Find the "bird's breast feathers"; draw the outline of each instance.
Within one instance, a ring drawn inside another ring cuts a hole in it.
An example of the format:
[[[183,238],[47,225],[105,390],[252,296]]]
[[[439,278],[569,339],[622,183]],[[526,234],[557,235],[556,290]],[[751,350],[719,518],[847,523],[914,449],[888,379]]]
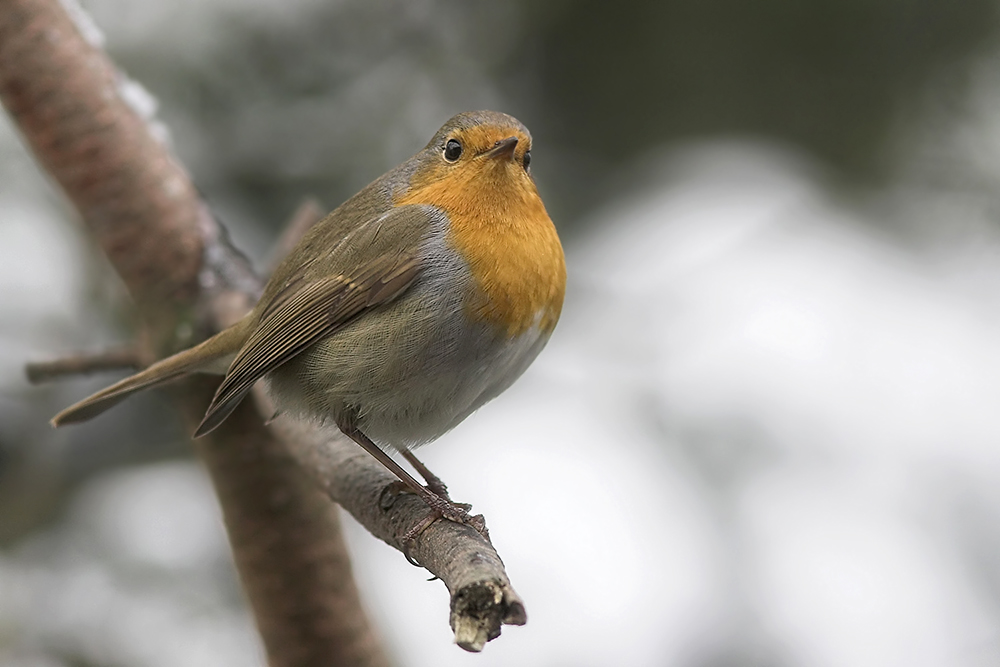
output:
[[[474,285],[465,308],[472,319],[487,322],[504,330],[510,338],[516,338],[536,327],[547,335],[554,327],[560,314],[564,296],[566,276],[563,252],[554,226],[533,184],[528,188],[497,187],[496,183],[475,175],[446,182],[433,182],[424,187],[415,187],[397,201],[396,205],[429,204],[445,213],[449,222],[447,245],[465,260]]]

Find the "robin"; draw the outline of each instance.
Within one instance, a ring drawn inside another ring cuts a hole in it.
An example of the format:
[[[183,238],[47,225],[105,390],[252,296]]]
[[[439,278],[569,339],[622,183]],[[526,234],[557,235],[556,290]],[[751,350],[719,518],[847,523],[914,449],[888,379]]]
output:
[[[90,419],[131,394],[198,371],[226,374],[194,435],[201,436],[218,427],[263,377],[279,411],[311,419],[329,420],[391,470],[435,511],[431,514],[470,524],[466,507],[450,502],[446,487],[413,457],[411,449],[436,439],[511,385],[545,346],[561,313],[565,284],[565,267],[562,247],[530,173],[531,137],[526,127],[510,115],[488,111],[460,113],[445,123],[424,149],[367,186],[317,223],[277,267],[254,309],[240,321],[198,345],[160,361],[62,411],[52,419],[54,427]],[[399,450],[428,482],[425,489],[381,448]]]

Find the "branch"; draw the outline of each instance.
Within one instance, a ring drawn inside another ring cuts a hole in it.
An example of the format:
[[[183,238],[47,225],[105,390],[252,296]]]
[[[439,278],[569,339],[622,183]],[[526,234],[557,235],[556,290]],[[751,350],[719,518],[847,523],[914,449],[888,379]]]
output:
[[[138,352],[133,346],[94,354],[82,354],[47,362],[37,362],[26,364],[25,371],[28,381],[33,384],[40,384],[62,379],[71,376],[82,376],[111,370],[128,369],[138,369],[141,365]]]
[[[525,625],[527,618],[523,602],[511,586],[502,562],[493,547],[472,527],[448,521],[436,521],[422,532],[409,551],[416,561],[445,583],[451,595],[450,623],[458,645],[469,651],[480,652],[487,642],[500,635],[501,625]],[[331,499],[340,504],[372,534],[398,550],[402,550],[402,539],[409,529],[428,516],[428,509],[422,500],[411,494],[397,492],[396,478],[380,465],[373,465],[373,458],[340,433],[333,437],[308,424],[278,415],[270,423],[270,427],[286,441],[293,455],[312,478],[324,489]],[[259,387],[253,394],[261,412],[268,413],[271,403]]]
[[[36,157],[62,187],[128,287],[160,353],[196,342],[175,339],[184,321],[200,333],[225,326],[250,308],[262,286],[198,197],[187,174],[158,139],[151,119],[141,117],[127,101],[133,89],[98,47],[85,41],[57,0],[4,0],[0,20],[0,100],[12,115]],[[309,427],[280,418],[267,430],[250,402],[243,404],[220,429],[195,443],[218,492],[237,566],[272,665],[386,664],[361,608],[334,510],[322,492],[340,503],[372,533],[398,549],[406,531],[429,514],[425,505],[410,495],[391,495],[393,478],[360,449],[342,439],[325,437]],[[497,553],[473,529],[438,520],[414,542],[412,555],[445,583],[452,595],[451,622],[459,645],[474,652],[500,633],[501,623],[523,624],[524,606],[511,588]],[[192,424],[197,423],[214,387],[203,378],[186,381],[174,398]],[[296,227],[287,236],[302,234]]]
[[[208,213],[186,174],[159,140],[149,119],[141,118],[126,99],[134,99],[136,86],[125,81],[102,51],[84,39],[58,0],[4,0],[0,20],[0,97],[39,161],[61,186],[129,289],[160,352],[193,342],[174,338],[185,321],[202,330],[212,328],[214,315],[239,303],[246,308],[259,284]],[[196,444],[216,488],[239,573],[272,665],[384,665],[388,663],[363,613],[334,509],[247,406],[217,434]],[[204,378],[187,382],[176,401],[189,419],[200,413],[213,387]]]

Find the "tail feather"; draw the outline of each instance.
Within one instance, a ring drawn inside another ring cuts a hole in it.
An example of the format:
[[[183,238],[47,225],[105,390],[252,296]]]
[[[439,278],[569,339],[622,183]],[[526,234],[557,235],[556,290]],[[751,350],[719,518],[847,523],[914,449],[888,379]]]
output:
[[[242,322],[227,329],[198,345],[173,355],[90,396],[60,412],[49,422],[55,427],[86,421],[104,412],[134,393],[163,384],[195,372],[224,372],[229,362],[243,343],[246,336],[245,327]]]

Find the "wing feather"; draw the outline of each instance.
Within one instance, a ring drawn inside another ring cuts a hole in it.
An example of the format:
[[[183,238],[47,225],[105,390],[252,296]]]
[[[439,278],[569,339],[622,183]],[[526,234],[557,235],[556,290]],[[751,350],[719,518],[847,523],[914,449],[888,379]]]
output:
[[[304,284],[293,283],[274,299],[255,330],[236,356],[195,434],[196,437],[208,433],[219,425],[241,401],[257,380],[294,357],[316,342],[327,337],[365,310],[390,301],[407,289],[418,275],[421,264],[412,250],[405,252],[390,252],[362,265],[350,273],[320,278]]]

